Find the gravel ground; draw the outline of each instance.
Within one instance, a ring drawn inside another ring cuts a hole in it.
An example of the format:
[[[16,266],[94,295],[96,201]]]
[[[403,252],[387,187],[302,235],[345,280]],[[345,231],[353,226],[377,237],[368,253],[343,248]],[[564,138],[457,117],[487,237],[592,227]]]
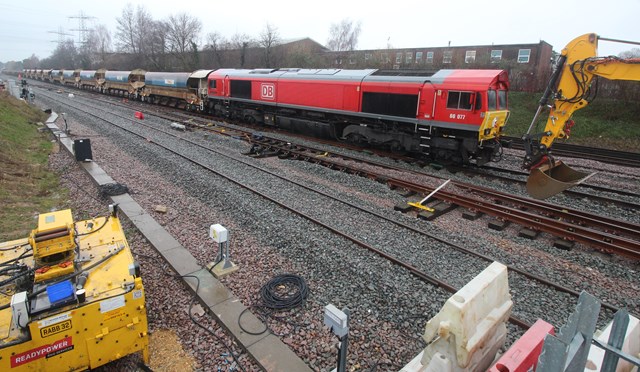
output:
[[[335,340],[322,325],[322,307],[329,303],[351,309],[349,365],[353,370],[374,368],[393,371],[406,363],[425,346],[420,338],[425,322],[437,313],[449,294],[417,279],[383,259],[217,176],[187,163],[182,159],[90,116],[47,99],[68,100],[66,96],[44,91],[38,95],[39,101],[58,112],[66,112],[73,135],[91,139],[94,158],[112,177],[130,188],[134,198],[189,250],[203,265],[213,260],[215,253],[207,233],[209,224],[220,223],[230,230],[232,259],[241,269],[223,281],[246,305],[257,304],[259,288],[274,275],[287,272],[297,273],[307,279],[311,292],[309,303],[291,318],[291,323],[269,322],[271,329],[315,370],[331,370],[335,364]],[[638,267],[623,261],[593,254],[590,249],[578,246],[571,252],[556,250],[543,238],[532,242],[518,237],[513,226],[501,232],[486,229],[486,221],[465,222],[457,210],[429,223],[393,211],[391,206],[407,201],[402,196],[373,181],[329,170],[309,163],[271,158],[253,159],[241,155],[249,146],[238,140],[187,132],[180,135],[231,156],[224,156],[180,143],[176,139],[144,128],[133,121],[112,117],[115,122],[144,134],[148,139],[178,149],[241,183],[269,193],[272,197],[327,223],[457,286],[462,286],[489,264],[452,250],[445,245],[276,178],[242,163],[253,164],[372,210],[440,237],[491,256],[502,262],[563,283],[576,290],[587,289],[602,300],[640,312]],[[189,296],[176,279],[164,274],[161,259],[131,230],[129,239],[142,265],[148,299],[151,329],[171,329],[176,331],[183,347],[193,355],[203,370],[217,370],[226,348],[188,320],[186,310],[190,302]],[[515,315],[531,322],[539,317],[561,326],[575,306],[575,297],[561,294],[511,272],[510,283]],[[638,177],[638,171],[608,166],[617,176],[604,176],[602,181]],[[520,193],[522,188],[505,184],[496,185],[486,178],[476,177],[468,181]],[[96,189],[83,187],[75,194],[87,196],[73,201],[89,206]],[[582,210],[581,201],[557,195],[558,202]],[[97,106],[78,93],[71,104]],[[68,171],[76,167],[66,164],[55,169],[64,169],[71,185],[78,183]],[[113,106],[109,110],[133,118],[132,111]],[[243,354],[241,362],[246,370],[258,368]],[[153,213],[156,204],[169,206],[168,214]],[[620,212],[603,205],[602,212],[621,218]],[[145,121],[168,127],[168,122],[148,116]],[[206,316],[201,318],[214,332],[223,334]],[[510,327],[509,345],[522,332]],[[516,156],[508,153],[504,162],[515,162]],[[638,211],[629,211],[629,219],[637,218]],[[601,207],[585,201],[589,210]],[[425,179],[425,183],[439,184],[439,180]],[[95,112],[106,117],[103,106]],[[465,177],[446,173],[447,178]],[[600,323],[610,314],[603,312]],[[443,172],[425,170],[442,176]]]

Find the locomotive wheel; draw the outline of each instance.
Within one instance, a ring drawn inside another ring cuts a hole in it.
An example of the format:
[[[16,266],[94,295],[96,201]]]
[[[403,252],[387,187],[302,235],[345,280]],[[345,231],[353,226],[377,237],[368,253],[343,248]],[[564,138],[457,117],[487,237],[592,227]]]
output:
[[[391,141],[389,145],[390,147],[390,151],[393,153],[401,153],[405,151],[404,147],[402,145],[399,141],[393,140],[395,141]]]
[[[348,142],[357,145],[361,145],[365,143],[365,137],[359,134],[355,133],[352,133],[346,136],[347,143]]]

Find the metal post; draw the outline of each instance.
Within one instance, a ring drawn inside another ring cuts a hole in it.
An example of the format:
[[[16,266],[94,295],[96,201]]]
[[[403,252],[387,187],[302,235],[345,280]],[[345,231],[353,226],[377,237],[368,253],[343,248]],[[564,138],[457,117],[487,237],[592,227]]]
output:
[[[348,343],[348,331],[343,337],[339,338],[340,342],[339,352],[338,359],[337,372],[346,372],[347,353]],[[347,325],[350,313],[347,307],[342,310],[347,317]]]

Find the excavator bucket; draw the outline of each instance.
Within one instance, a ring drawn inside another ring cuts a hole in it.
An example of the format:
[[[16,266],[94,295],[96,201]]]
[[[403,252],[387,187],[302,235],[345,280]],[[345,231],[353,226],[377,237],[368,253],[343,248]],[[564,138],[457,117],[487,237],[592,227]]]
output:
[[[545,199],[555,195],[569,188],[578,185],[596,173],[591,174],[577,171],[564,164],[562,161],[558,161],[551,165],[544,165],[531,171],[526,185],[529,195],[537,199]]]

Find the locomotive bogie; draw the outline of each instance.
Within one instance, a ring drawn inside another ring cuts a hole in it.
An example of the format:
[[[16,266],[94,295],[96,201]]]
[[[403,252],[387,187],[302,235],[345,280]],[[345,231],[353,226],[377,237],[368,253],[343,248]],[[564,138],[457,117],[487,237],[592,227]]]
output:
[[[356,145],[369,145],[377,147],[381,147],[396,152],[403,152],[418,153],[420,148],[420,143],[417,137],[411,133],[407,133],[395,130],[388,130],[380,129],[366,125],[348,125],[342,132],[341,139]]]

